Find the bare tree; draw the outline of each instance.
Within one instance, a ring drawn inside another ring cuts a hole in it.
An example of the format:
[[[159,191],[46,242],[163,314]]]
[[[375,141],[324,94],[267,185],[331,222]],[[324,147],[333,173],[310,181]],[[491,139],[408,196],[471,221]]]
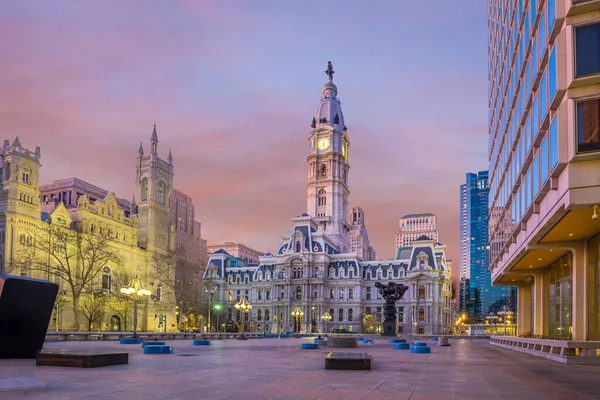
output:
[[[163,286],[175,294],[175,300],[179,307],[182,316],[199,313],[202,306],[202,278],[201,273],[202,269],[200,265],[190,262],[179,256],[182,252],[172,251],[164,253],[154,253],[151,257],[151,262],[154,272],[154,279],[163,284]]]
[[[81,296],[78,303],[78,309],[82,316],[86,319],[87,325],[87,330],[91,332],[93,323],[98,320],[106,311],[108,299],[102,291],[95,291],[90,293],[86,293]]]
[[[91,223],[74,222],[72,226],[53,224],[44,229],[38,229],[32,238],[25,238],[20,254],[20,267],[27,270],[42,272],[56,276],[70,292],[74,318],[74,329],[79,330],[79,318],[80,310],[79,303],[81,295],[94,288],[93,283],[104,267],[108,265],[119,268],[123,263],[123,259],[114,245],[110,229]]]
[[[133,304],[131,298],[120,292],[120,288],[125,287],[132,281],[132,275],[123,270],[118,270],[112,273],[112,285],[114,289],[111,293],[111,297],[109,303],[109,309],[113,311],[118,316],[122,322],[121,330],[127,331],[129,316],[131,315],[133,308]]]
[[[379,326],[381,326],[381,318],[379,315],[365,314],[365,315],[363,319],[363,329],[364,333],[376,333]]]

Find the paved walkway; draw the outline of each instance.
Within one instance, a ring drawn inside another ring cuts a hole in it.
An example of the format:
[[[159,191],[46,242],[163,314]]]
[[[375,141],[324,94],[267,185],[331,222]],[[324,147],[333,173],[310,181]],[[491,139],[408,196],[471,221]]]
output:
[[[49,367],[36,367],[34,360],[0,360],[0,399],[58,399],[128,400],[179,399],[210,400],[215,399],[253,400],[268,399],[369,399],[421,400],[472,399],[558,399],[570,400],[587,399],[600,399],[600,367],[569,366],[494,347],[484,340],[454,340],[451,347],[432,347],[432,354],[411,354],[406,351],[393,350],[387,340],[376,340],[374,345],[360,345],[360,349],[339,349],[348,352],[367,352],[374,357],[373,371],[324,371],[324,359],[328,349],[300,350],[300,344],[310,339],[258,339],[246,341],[213,341],[211,347],[193,346],[191,341],[171,341],[176,353],[171,355],[144,355],[139,345],[121,345],[116,342],[48,342],[46,348],[125,350],[130,351],[130,364],[92,369]]]

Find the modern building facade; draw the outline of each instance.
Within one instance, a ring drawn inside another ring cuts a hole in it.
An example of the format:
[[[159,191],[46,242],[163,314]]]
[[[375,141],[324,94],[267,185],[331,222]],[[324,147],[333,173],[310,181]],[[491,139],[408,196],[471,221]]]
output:
[[[397,304],[399,331],[418,333],[448,333],[451,326],[451,273],[445,260],[445,247],[433,239],[423,236],[414,241],[412,246],[399,253],[396,260],[364,261],[352,244],[352,233],[358,225],[364,231],[363,238],[367,238],[363,212],[349,213],[349,153],[350,141],[338,97],[338,88],[333,82],[333,69],[329,63],[326,82],[308,136],[309,144],[307,190],[307,211],[293,218],[290,233],[284,235],[274,254],[268,253],[259,258],[259,265],[233,256],[223,249],[211,253],[204,277],[212,280],[219,289],[215,299],[224,303],[224,319],[228,325],[241,321],[241,316],[235,311],[234,304],[245,296],[253,306],[246,323],[246,329],[264,332],[300,331],[305,332],[339,329],[356,332],[367,330],[363,324],[367,315],[374,321],[380,321],[384,302],[374,285],[377,282],[398,282],[408,285],[410,289]]]
[[[480,171],[479,173],[466,173],[466,183],[460,186],[460,213],[461,217],[460,244],[460,311],[467,314],[471,323],[483,322],[486,316],[506,306],[512,310],[516,308],[516,304],[512,304],[510,294],[514,287],[492,287],[488,261],[488,225],[489,215],[488,200],[489,196],[488,171]]]
[[[600,202],[600,85],[600,1],[566,0],[503,1],[489,0],[489,148],[490,266],[493,284],[518,286],[517,334],[587,341],[600,339],[600,223],[598,206]]]
[[[434,240],[439,240],[439,235],[437,225],[437,218],[434,214],[428,213],[422,213],[420,214],[409,214],[404,216],[399,219],[399,228],[396,237],[396,254],[401,247],[412,246],[413,242],[421,236],[426,236]]]

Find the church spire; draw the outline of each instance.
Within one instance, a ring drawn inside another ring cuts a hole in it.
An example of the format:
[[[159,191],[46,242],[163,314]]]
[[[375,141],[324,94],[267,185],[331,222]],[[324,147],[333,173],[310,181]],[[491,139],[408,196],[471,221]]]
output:
[[[172,164],[173,162],[173,158],[172,155],[171,150],[169,150],[169,154],[167,159],[169,164],[173,165]]]
[[[157,149],[158,139],[156,127],[156,123],[155,122],[151,138],[151,154],[157,154]]]
[[[144,154],[144,152],[142,142],[140,142],[140,144],[138,152],[140,159]]]

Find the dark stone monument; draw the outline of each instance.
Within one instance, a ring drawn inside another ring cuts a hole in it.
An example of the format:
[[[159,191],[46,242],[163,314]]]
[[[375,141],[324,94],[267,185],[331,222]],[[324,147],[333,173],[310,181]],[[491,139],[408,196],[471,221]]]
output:
[[[372,357],[366,353],[340,353],[332,352],[327,355],[325,359],[325,370],[371,370],[371,363]]]
[[[0,275],[0,358],[30,358],[35,359],[38,352],[42,349],[58,291],[58,285],[49,281],[9,275]]]
[[[382,333],[383,336],[396,336],[397,331],[396,312],[396,302],[401,299],[404,294],[408,289],[408,287],[399,283],[391,282],[387,284],[382,284],[376,281],[375,286],[385,300],[385,304],[383,308],[384,312],[384,317]]]
[[[86,350],[57,350],[49,351],[43,350],[39,352],[36,362],[36,366],[62,366],[67,367],[90,368],[100,367],[114,365],[128,364],[128,357],[129,353],[125,352],[117,353],[108,351]]]

